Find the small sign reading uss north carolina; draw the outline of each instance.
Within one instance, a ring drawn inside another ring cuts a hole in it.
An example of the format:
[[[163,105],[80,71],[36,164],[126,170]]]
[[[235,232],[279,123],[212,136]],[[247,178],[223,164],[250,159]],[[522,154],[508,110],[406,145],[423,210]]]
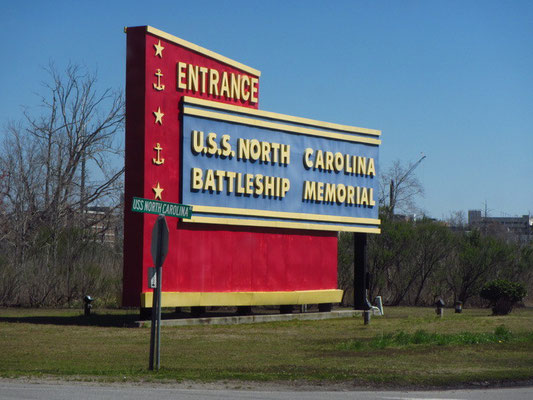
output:
[[[151,200],[140,198],[134,197],[132,205],[132,211],[137,212],[155,214],[161,214],[167,216],[173,217],[190,219],[192,214],[192,207],[187,205]]]

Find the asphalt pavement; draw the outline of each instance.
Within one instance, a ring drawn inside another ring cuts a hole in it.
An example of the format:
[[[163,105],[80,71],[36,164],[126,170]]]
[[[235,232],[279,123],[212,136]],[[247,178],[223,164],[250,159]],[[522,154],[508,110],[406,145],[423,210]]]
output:
[[[29,400],[69,400],[73,399],[80,400],[100,399],[107,400],[135,400],[139,399],[162,400],[172,399],[189,400],[207,399],[212,400],[218,399],[223,400],[258,399],[279,400],[317,400],[321,399],[334,400],[354,399],[359,400],[484,400],[522,400],[533,399],[533,387],[456,390],[424,391],[308,391],[300,389],[295,391],[289,390],[260,390],[204,388],[185,388],[162,385],[153,386],[120,384],[116,385],[105,385],[97,383],[44,383],[22,382],[12,380],[0,381],[0,400],[24,399]]]

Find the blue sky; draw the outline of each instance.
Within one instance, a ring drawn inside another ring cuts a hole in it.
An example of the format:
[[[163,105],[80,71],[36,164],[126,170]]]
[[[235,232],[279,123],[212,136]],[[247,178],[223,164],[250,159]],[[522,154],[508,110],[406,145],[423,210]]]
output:
[[[484,208],[485,201],[492,216],[533,214],[533,1],[260,1],[90,1],[21,1],[3,2],[0,20],[5,35],[1,43],[0,84],[0,125],[20,118],[23,105],[34,106],[39,102],[36,96],[47,77],[43,69],[51,61],[61,68],[70,62],[97,69],[101,87],[123,88],[125,80],[125,26],[150,25],[261,70],[260,108],[269,111],[382,130],[381,169],[386,168],[397,158],[407,164],[416,161],[422,151],[427,157],[415,171],[427,193],[417,203],[430,217],[445,218],[453,211]]]

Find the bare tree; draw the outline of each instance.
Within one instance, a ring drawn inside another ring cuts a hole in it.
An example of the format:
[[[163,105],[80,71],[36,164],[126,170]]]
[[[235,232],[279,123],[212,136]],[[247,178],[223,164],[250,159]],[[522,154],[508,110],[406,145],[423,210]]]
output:
[[[68,65],[64,73],[59,73],[52,64],[47,70],[50,77],[41,100],[40,112],[25,110],[23,123],[8,125],[0,156],[1,194],[3,213],[9,216],[10,224],[4,227],[2,234],[5,243],[15,250],[13,264],[17,273],[25,272],[31,276],[38,277],[34,288],[29,290],[30,303],[39,304],[46,302],[52,295],[57,299],[65,298],[69,301],[73,294],[71,281],[80,251],[94,232],[92,228],[108,217],[113,208],[118,206],[122,183],[123,159],[115,156],[122,153],[122,148],[117,142],[117,133],[123,129],[124,111],[123,94],[109,89],[99,92],[96,86],[96,75],[79,66]],[[96,206],[106,206],[107,213],[100,213],[88,216],[86,212],[89,205]]]
[[[40,150],[44,172],[44,183],[38,196],[44,214],[54,220],[61,220],[73,210],[84,209],[86,205],[96,202],[113,193],[113,186],[123,172],[123,168],[110,168],[109,155],[121,153],[122,149],[116,146],[114,142],[116,132],[123,128],[124,110],[123,94],[106,89],[103,93],[98,93],[95,86],[96,76],[87,72],[78,66],[68,66],[63,76],[52,66],[48,70],[52,81],[45,86],[49,93],[41,98],[43,111],[42,116],[36,117],[25,111],[26,120],[29,126],[25,129],[33,138]],[[86,179],[86,172],[81,169],[90,169],[95,179]]]
[[[426,158],[423,155],[418,161],[406,166],[399,160],[394,161],[391,167],[381,174],[380,181],[380,204],[385,211],[386,215],[392,217],[396,211],[407,213],[412,213],[418,211],[415,203],[416,197],[424,195],[424,189],[421,183],[414,173],[415,168]]]
[[[467,224],[467,218],[465,212],[461,210],[457,210],[459,211],[452,211],[449,216],[446,220],[449,225],[452,229],[462,230],[466,228]]]

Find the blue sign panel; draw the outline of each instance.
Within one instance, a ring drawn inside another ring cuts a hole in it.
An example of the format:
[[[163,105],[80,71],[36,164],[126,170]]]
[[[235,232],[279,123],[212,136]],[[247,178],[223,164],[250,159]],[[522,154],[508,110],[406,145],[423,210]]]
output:
[[[379,131],[326,123],[210,102],[186,97],[183,109],[183,125],[182,202],[193,206],[194,215],[191,221],[222,224],[379,233],[378,206],[378,161]]]

